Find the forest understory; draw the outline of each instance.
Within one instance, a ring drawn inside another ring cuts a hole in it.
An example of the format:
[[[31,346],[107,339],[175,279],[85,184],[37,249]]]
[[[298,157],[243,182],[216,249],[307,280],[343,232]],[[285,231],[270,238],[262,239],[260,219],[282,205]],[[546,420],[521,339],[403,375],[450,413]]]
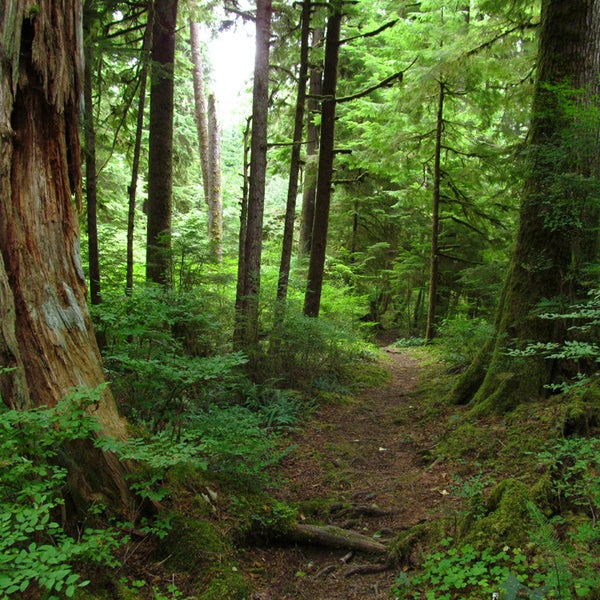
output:
[[[373,598],[468,600],[491,597],[496,591],[500,598],[595,598],[600,589],[597,574],[597,556],[589,553],[597,536],[595,524],[585,535],[578,529],[584,522],[582,504],[596,502],[597,485],[594,481],[595,438],[566,438],[567,428],[597,426],[598,402],[590,397],[531,401],[510,415],[473,418],[468,407],[448,404],[447,395],[456,377],[442,353],[432,347],[400,348],[393,344],[384,347],[380,361],[388,379],[349,396],[339,395],[320,402],[301,427],[280,441],[287,450],[283,459],[271,468],[272,482],[240,511],[233,482],[209,483],[219,494],[210,517],[219,532],[234,542],[211,556],[208,549],[196,572],[173,575],[169,570],[170,553],[160,567],[163,580],[171,577],[181,597],[262,600],[345,600]],[[190,551],[189,539],[174,529],[175,553]],[[174,502],[182,512],[194,498],[189,489]],[[570,557],[573,544],[584,554]]]

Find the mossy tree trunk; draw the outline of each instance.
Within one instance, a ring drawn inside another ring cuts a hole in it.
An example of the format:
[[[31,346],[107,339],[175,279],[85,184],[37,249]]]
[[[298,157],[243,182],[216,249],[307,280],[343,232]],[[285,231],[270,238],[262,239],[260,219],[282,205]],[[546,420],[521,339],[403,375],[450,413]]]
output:
[[[557,376],[559,365],[537,357],[510,356],[507,351],[512,348],[522,348],[532,342],[562,342],[567,331],[557,321],[540,319],[538,313],[563,307],[586,292],[585,268],[596,258],[598,215],[598,171],[600,163],[599,127],[597,110],[600,64],[600,2],[593,0],[543,0],[538,57],[538,70],[530,135],[530,148],[516,243],[497,313],[495,338],[483,349],[451,394],[451,399],[458,403],[471,402],[478,413],[507,411],[522,401],[544,392],[544,386]]]
[[[147,280],[170,287],[172,283],[171,230],[172,214],[172,183],[174,99],[174,72],[175,46],[178,0],[155,0],[152,39],[152,69],[151,73],[148,175],[146,273]]]
[[[269,64],[272,6],[271,0],[258,0],[256,11],[256,52],[254,69],[250,166],[247,211],[242,224],[246,228],[241,234],[244,240],[243,258],[238,265],[238,294],[236,300],[236,323],[235,342],[236,346],[252,353],[258,345],[260,276],[267,160],[267,133],[269,98]]]
[[[0,64],[0,368],[14,369],[0,376],[0,394],[3,403],[15,409],[54,405],[75,388],[97,388],[105,379],[86,301],[87,288],[81,262],[78,222],[74,198],[81,204],[81,162],[79,136],[79,103],[83,88],[82,37],[82,1],[57,0],[33,6],[26,2],[10,2],[0,14],[0,46],[5,54]],[[75,509],[83,509],[88,501],[102,497],[115,509],[125,510],[129,502],[123,467],[113,455],[96,449],[89,439],[70,449],[69,463],[70,489],[66,491]],[[105,389],[94,412],[104,433],[120,438],[125,436],[124,424],[119,417],[111,394]]]
[[[210,94],[208,98],[208,111],[209,153],[209,179],[210,183],[209,198],[209,243],[212,255],[218,263],[222,263],[223,251],[223,218],[222,185],[221,144],[221,132],[217,117],[216,100],[214,95]]]

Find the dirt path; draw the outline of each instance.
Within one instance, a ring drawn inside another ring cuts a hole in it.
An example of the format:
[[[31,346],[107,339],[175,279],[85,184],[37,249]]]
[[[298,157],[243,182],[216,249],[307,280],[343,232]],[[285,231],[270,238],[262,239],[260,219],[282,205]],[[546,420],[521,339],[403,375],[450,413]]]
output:
[[[387,347],[386,360],[392,375],[385,386],[366,391],[349,404],[325,406],[318,410],[308,425],[293,441],[299,447],[285,461],[282,468],[287,481],[279,492],[282,499],[306,506],[306,522],[318,521],[352,529],[384,541],[438,512],[451,502],[446,494],[449,477],[442,466],[423,458],[439,437],[441,423],[426,421],[416,398],[410,396],[415,390],[420,372],[418,364],[405,352]],[[379,562],[381,558],[355,554],[349,557],[347,550],[329,550],[312,546],[292,545],[285,547],[269,547],[253,549],[248,567],[254,574],[256,590],[253,600],[336,600],[388,598],[396,575],[394,570],[373,574],[347,575],[348,571],[358,565]]]

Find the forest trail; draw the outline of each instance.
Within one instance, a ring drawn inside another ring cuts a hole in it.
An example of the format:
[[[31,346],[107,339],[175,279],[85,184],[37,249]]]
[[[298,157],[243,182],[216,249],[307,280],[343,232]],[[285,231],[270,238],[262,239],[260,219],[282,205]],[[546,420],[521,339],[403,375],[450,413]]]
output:
[[[298,446],[284,461],[281,467],[284,483],[275,493],[283,500],[313,509],[305,511],[306,523],[318,522],[348,528],[384,542],[414,525],[450,508],[454,501],[445,489],[452,483],[446,465],[426,458],[441,436],[444,423],[439,419],[428,419],[414,394],[424,369],[405,351],[387,346],[384,361],[391,377],[383,386],[366,390],[348,403],[321,406],[305,426],[291,441]],[[266,546],[248,549],[246,567],[254,579],[255,591],[252,600],[317,600],[388,599],[397,574],[395,567],[378,573],[350,574],[357,566],[382,564],[384,558],[309,545],[291,545],[285,546]]]

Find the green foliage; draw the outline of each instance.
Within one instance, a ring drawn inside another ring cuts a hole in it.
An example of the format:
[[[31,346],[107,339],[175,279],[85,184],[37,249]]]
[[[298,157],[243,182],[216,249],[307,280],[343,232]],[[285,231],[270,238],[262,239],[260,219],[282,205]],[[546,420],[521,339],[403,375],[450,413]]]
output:
[[[268,353],[267,368],[279,377],[284,376],[285,383],[296,388],[301,387],[307,388],[324,381],[335,382],[335,385],[344,386],[346,381],[353,380],[355,375],[355,366],[359,361],[372,362],[376,355],[371,345],[365,341],[364,332],[352,317],[357,308],[357,300],[349,294],[343,294],[334,286],[329,285],[324,287],[324,295],[326,299],[322,305],[323,315],[318,319],[307,317],[302,314],[298,305],[293,300],[286,310],[285,319],[272,334],[272,344],[273,352]],[[337,290],[340,297],[333,298]]]
[[[40,408],[23,411],[8,410],[0,404],[0,570],[0,596],[7,597],[37,588],[41,594],[61,593],[70,598],[75,594],[76,588],[88,585],[75,570],[75,565],[82,562],[91,562],[114,565],[113,549],[122,542],[123,535],[114,530],[84,527],[76,538],[69,536],[58,519],[64,505],[63,492],[67,479],[67,471],[59,465],[61,447],[68,441],[86,439],[99,429],[96,421],[87,414],[86,408],[100,400],[100,390],[79,390],[52,408]]]
[[[569,510],[583,510],[595,523],[600,509],[600,479],[598,475],[600,471],[600,439],[593,437],[587,438],[573,437],[560,440],[539,455],[540,460],[549,468],[557,508],[562,513]]]
[[[575,389],[583,389],[588,382],[590,373],[596,370],[597,365],[600,361],[600,348],[595,341],[600,323],[600,290],[593,289],[588,292],[588,297],[586,301],[575,304],[565,311],[561,312],[548,312],[548,302],[540,304],[538,318],[555,321],[566,329],[568,337],[560,342],[540,342],[528,344],[524,349],[515,348],[506,351],[509,356],[516,357],[543,356],[546,360],[560,361],[573,365],[571,377],[565,377],[560,381],[550,383],[546,387],[555,392],[565,393]]]
[[[446,355],[446,359],[454,368],[463,367],[471,363],[477,353],[488,340],[493,333],[493,325],[485,319],[479,318],[470,318],[464,315],[454,317],[443,320],[438,332],[443,341],[443,347]]]
[[[214,354],[222,328],[219,320],[196,293],[172,293],[152,287],[131,296],[108,296],[97,310],[97,319],[108,340],[104,355],[105,366],[113,379],[113,389],[126,415],[135,422],[142,422],[151,430],[158,431],[168,424],[176,426],[190,410],[198,410],[221,400],[224,395],[231,394],[231,388],[244,377],[239,367],[247,362],[241,353]]]
[[[506,546],[499,549],[486,548],[479,550],[470,544],[456,545],[450,537],[441,541],[439,550],[433,552],[426,557],[419,574],[408,580],[406,575],[401,575],[394,591],[398,600],[418,599],[435,600],[452,600],[457,597],[466,598],[477,598],[490,597],[512,573],[520,581],[532,581],[536,583],[537,576],[531,567],[526,556],[521,549]]]
[[[395,341],[392,345],[399,348],[406,348],[419,347],[424,345],[428,342],[425,338],[415,337],[411,337],[409,338],[401,338]]]
[[[285,534],[293,522],[299,517],[297,508],[273,498],[266,497],[261,494],[250,497],[232,497],[231,511],[239,521],[238,529],[241,536],[245,538],[271,539],[276,536]]]

